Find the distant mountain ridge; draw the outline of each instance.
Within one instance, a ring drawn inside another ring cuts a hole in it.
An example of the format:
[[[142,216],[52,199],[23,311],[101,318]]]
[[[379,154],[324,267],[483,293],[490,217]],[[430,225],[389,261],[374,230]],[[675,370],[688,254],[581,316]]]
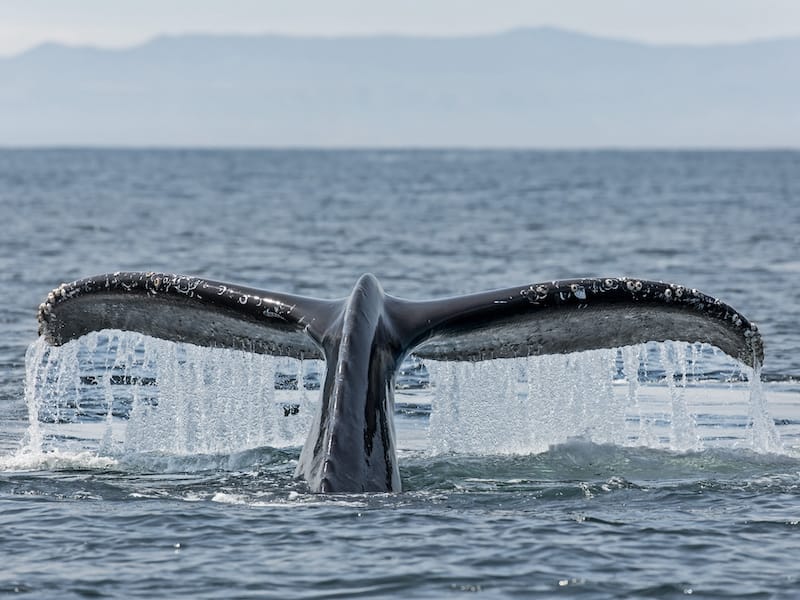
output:
[[[713,46],[659,46],[595,37],[546,28],[519,30],[493,35],[445,38],[400,36],[319,37],[192,35],[159,37],[136,47],[114,50],[45,44],[14,57],[0,59],[0,146],[68,145],[177,146],[323,146],[368,147],[427,146],[514,147],[800,147],[800,37]]]

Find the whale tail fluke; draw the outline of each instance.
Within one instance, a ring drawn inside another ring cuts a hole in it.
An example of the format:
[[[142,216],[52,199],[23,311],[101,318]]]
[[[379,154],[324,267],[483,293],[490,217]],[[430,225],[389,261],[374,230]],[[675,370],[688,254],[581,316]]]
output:
[[[731,307],[707,295],[672,284],[629,279],[580,279],[538,284],[431,301],[414,302],[388,296],[373,275],[362,275],[349,297],[339,300],[320,300],[180,276],[149,273],[115,273],[64,284],[49,294],[39,311],[40,334],[57,346],[95,330],[110,329],[133,331],[173,341],[301,358],[325,358],[327,367],[318,411],[299,459],[295,476],[304,478],[313,492],[399,491],[401,486],[394,439],[394,376],[403,357],[411,351],[424,359],[464,361],[571,352],[667,340],[709,343],[749,365],[756,366],[763,360],[763,346],[757,328]]]
[[[699,291],[674,284],[626,278],[593,278],[549,282],[422,302],[385,297],[385,309],[399,357],[410,351],[424,359],[470,361],[544,354],[556,354],[666,340],[709,343],[750,367],[763,362],[763,343],[756,326],[728,305]],[[151,273],[115,273],[64,284],[51,292],[39,310],[40,333],[52,344],[60,345],[89,332],[105,329],[134,331],[173,341],[293,357],[324,358],[324,335],[343,313],[347,299],[324,300],[266,291],[191,277]]]

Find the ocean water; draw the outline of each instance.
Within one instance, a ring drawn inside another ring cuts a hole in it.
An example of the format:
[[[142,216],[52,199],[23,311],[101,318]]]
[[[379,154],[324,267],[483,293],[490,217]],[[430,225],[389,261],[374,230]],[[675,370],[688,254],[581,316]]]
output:
[[[800,592],[800,301],[800,152],[269,151],[0,150],[0,596],[83,598],[190,597],[194,598],[523,597],[796,598]],[[313,296],[342,298],[362,272],[373,272],[391,295],[420,299],[578,276],[629,276],[674,281],[722,298],[758,324],[767,344],[763,372],[755,374],[706,346],[676,343],[472,364],[406,362],[398,376],[396,423],[404,491],[396,494],[316,495],[292,474],[316,402],[324,365],[172,344],[128,333],[102,332],[54,350],[37,339],[36,306],[60,282],[118,269],[175,272]]]

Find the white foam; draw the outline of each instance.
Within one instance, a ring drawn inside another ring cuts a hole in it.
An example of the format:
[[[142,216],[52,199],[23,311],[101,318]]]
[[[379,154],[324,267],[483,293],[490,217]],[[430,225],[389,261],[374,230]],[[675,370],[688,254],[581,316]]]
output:
[[[99,470],[112,468],[118,464],[117,460],[111,457],[99,455],[91,451],[75,452],[67,451],[51,450],[46,452],[31,453],[22,451],[12,455],[0,456],[0,471],[31,471],[46,470],[50,471],[61,470]]]

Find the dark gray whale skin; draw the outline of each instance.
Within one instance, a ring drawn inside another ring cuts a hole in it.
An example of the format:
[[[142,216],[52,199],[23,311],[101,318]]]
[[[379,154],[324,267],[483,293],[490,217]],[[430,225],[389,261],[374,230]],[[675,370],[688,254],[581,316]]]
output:
[[[91,331],[106,329],[133,331],[172,341],[300,358],[324,358],[327,366],[320,408],[300,456],[296,472],[314,492],[381,492],[401,490],[393,424],[395,371],[410,351],[422,359],[470,361],[572,352],[667,340],[709,343],[750,366],[757,367],[763,362],[763,343],[757,327],[730,306],[699,291],[674,284],[627,278],[590,278],[553,281],[430,301],[410,301],[386,295],[377,279],[368,273],[360,277],[348,297],[332,301],[279,293],[185,276],[155,273],[113,273],[66,283],[53,290],[39,308],[39,333],[52,345],[64,344]]]

